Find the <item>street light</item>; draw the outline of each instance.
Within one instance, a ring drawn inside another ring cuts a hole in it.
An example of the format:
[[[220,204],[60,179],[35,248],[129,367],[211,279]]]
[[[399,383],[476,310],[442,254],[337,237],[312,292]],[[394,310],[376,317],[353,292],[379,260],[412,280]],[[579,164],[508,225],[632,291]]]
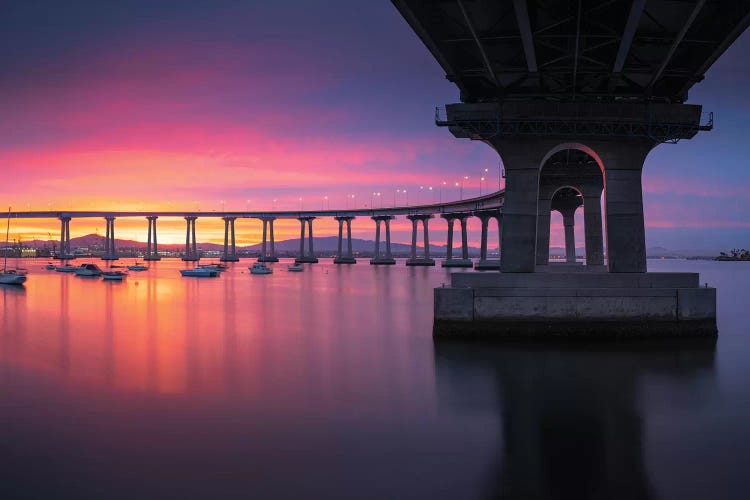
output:
[[[430,197],[430,203],[433,204],[434,202],[434,194],[433,192],[433,196]],[[429,191],[433,191],[433,187],[431,186],[429,186],[428,189]]]
[[[299,197],[299,210],[302,211],[303,209],[303,198],[301,197]]]
[[[396,207],[396,197],[399,192],[400,194],[400,189],[396,189],[393,196],[393,207]]]
[[[421,200],[422,192],[424,188],[424,186],[420,186],[419,189],[418,196],[417,205],[421,205]]]
[[[482,182],[486,181],[485,180],[485,177],[480,177],[480,196],[482,196]]]
[[[460,196],[460,200],[464,199],[463,198],[463,184],[459,182],[456,182],[455,185],[459,190]]]
[[[442,196],[443,188],[445,188],[447,183],[445,182],[447,181],[443,181],[441,186],[440,187],[440,194],[439,201],[442,205]]]

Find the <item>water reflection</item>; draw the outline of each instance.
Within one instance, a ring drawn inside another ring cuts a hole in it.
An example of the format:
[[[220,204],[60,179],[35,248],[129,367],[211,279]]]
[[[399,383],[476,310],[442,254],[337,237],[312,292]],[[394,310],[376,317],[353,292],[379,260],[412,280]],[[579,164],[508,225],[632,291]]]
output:
[[[696,380],[714,376],[715,341],[687,341],[609,344],[522,344],[510,345],[440,342],[435,345],[436,383],[440,407],[446,411],[473,414],[496,412],[502,416],[502,439],[487,475],[486,497],[520,499],[574,498],[641,499],[656,498],[645,467],[643,430],[648,409],[639,396],[639,390],[651,377],[667,375],[675,382],[687,385],[696,384]]]

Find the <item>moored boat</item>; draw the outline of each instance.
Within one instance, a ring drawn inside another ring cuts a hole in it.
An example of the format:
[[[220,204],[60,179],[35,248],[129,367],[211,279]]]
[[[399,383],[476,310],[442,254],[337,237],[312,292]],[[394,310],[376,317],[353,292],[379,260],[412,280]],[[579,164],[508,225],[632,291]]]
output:
[[[81,264],[79,267],[75,268],[75,272],[76,276],[89,277],[102,276],[102,270],[95,264],[88,263],[86,264]]]
[[[48,263],[48,264],[44,266],[44,269],[49,270],[56,270],[56,266],[52,263]]]
[[[0,284],[13,285],[20,285],[24,283],[27,279],[24,273],[13,270],[5,270],[0,273]]]
[[[127,269],[133,271],[143,271],[148,270],[148,267],[143,265],[136,261],[134,265],[127,266]]]
[[[184,277],[217,277],[221,274],[218,270],[202,267],[204,268],[198,267],[196,268],[180,270],[181,275]]]
[[[304,266],[301,264],[291,264],[287,266],[287,271],[290,272],[300,272],[304,271]]]
[[[54,268],[56,272],[67,273],[73,273],[76,271],[77,267],[69,264],[66,264],[62,266],[57,266]]]
[[[251,274],[260,275],[272,274],[273,270],[264,264],[259,262],[255,262],[250,269]]]

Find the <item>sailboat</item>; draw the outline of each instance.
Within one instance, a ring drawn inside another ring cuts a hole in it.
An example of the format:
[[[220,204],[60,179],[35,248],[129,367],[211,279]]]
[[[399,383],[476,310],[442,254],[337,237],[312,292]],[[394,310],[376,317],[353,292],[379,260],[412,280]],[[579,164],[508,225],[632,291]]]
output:
[[[7,267],[7,256],[9,236],[9,229],[11,208],[9,206],[6,229],[6,238],[5,242],[3,268],[1,273],[0,271],[0,284],[21,285],[27,280],[25,273],[16,269],[10,270]]]

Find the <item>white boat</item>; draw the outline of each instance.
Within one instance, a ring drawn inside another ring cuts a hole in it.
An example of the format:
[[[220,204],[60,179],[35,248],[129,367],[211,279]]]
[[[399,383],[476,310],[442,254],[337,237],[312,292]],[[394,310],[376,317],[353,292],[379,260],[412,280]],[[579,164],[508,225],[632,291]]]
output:
[[[180,270],[181,275],[184,277],[216,277],[220,276],[220,272],[215,269],[198,267],[196,268]]]
[[[78,268],[69,264],[66,264],[62,266],[58,266],[54,268],[56,272],[67,273],[74,273],[76,270]]]
[[[143,271],[148,270],[148,267],[143,265],[136,261],[134,265],[127,266],[127,269],[133,271]]]
[[[79,267],[75,268],[75,272],[76,276],[89,277],[98,276],[102,276],[102,271],[97,265],[88,263],[86,264],[81,264]]]
[[[287,271],[290,272],[300,272],[304,271],[304,266],[301,264],[291,264],[287,266]]]
[[[122,281],[126,274],[126,273],[119,271],[106,271],[101,273],[103,280],[111,281]]]
[[[273,270],[262,263],[256,262],[250,268],[249,267],[251,274],[260,275],[272,274]]]
[[[11,208],[9,206],[6,228],[6,237],[3,267],[2,272],[0,272],[0,284],[18,285],[22,285],[27,279],[24,271],[17,269],[7,269],[7,254],[9,235],[10,216]]]
[[[24,283],[27,279],[24,273],[13,270],[7,270],[7,269],[0,272],[0,284],[15,285],[20,285]]]

